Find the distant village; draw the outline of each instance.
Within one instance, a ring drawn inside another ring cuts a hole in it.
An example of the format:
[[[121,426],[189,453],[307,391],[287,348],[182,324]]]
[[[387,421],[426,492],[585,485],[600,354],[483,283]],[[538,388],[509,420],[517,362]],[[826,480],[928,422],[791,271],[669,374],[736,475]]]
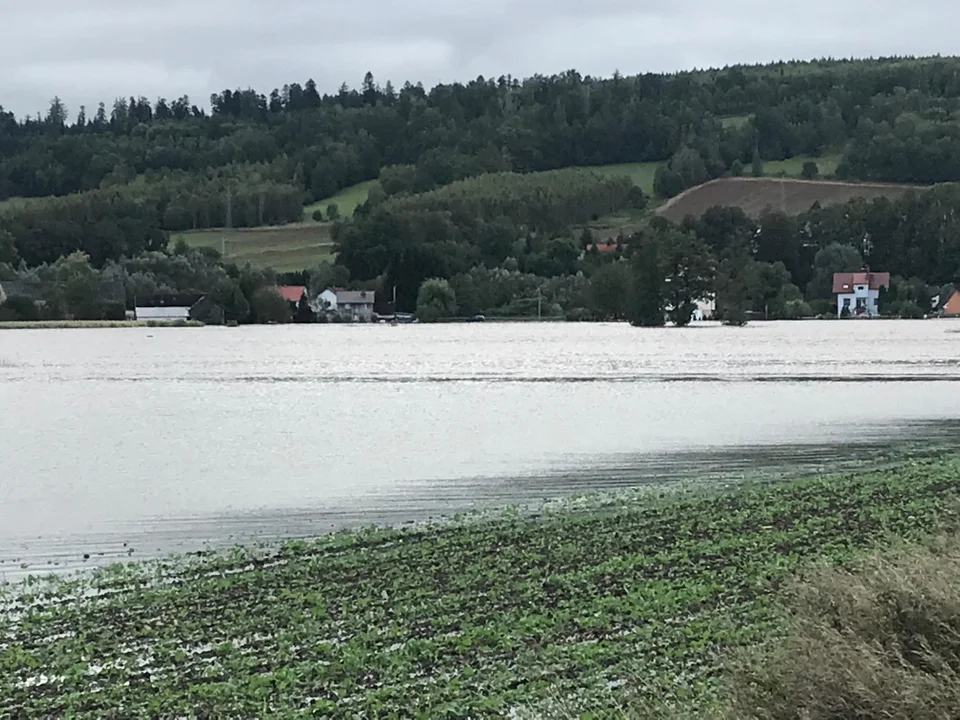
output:
[[[416,323],[414,314],[394,312],[392,302],[381,303],[380,312],[376,311],[376,293],[372,290],[353,290],[337,287],[327,288],[312,298],[306,285],[278,285],[273,290],[289,303],[292,317],[302,318],[306,306],[310,321],[336,323]],[[816,317],[821,320],[831,317],[842,319],[873,319],[881,316],[881,293],[890,289],[890,272],[872,272],[866,268],[858,272],[834,273],[832,291],[836,301],[835,315]],[[209,318],[213,301],[203,294],[174,293],[136,299],[134,308],[126,311],[126,320],[164,323],[180,323]],[[922,317],[960,318],[960,290],[953,290],[947,297],[935,296]],[[697,322],[718,319],[715,298],[703,298],[696,301],[691,320]],[[9,294],[0,283],[0,306]],[[751,313],[750,320],[764,320],[763,314]],[[485,319],[474,315],[470,320]]]
[[[305,302],[315,317],[320,322],[361,323],[381,322],[402,323],[417,322],[412,314],[394,312],[383,314],[375,312],[376,296],[373,290],[350,290],[342,288],[328,288],[311,298],[307,286],[281,285],[275,288],[277,293],[291,304],[294,313]],[[833,275],[833,291],[836,301],[836,319],[870,319],[880,317],[880,304],[881,292],[890,288],[890,273],[865,270],[859,272],[837,273]],[[139,305],[129,314],[129,320],[186,321],[198,316],[198,310],[206,298],[198,297],[192,301],[176,304],[177,296],[171,296],[163,304]],[[960,290],[955,290],[947,297],[933,297],[927,316],[960,318]],[[716,302],[712,297],[697,300],[691,321],[712,321],[716,315]]]
[[[306,304],[315,319],[322,322],[357,323],[384,322],[415,322],[413,314],[378,314],[374,311],[376,298],[374,290],[350,290],[342,288],[328,288],[311,298],[307,286],[277,285],[274,290],[291,305],[291,312],[295,318],[301,306]],[[189,296],[171,295],[142,299],[128,315],[129,320],[173,322],[194,320],[205,315],[207,298],[200,295]]]

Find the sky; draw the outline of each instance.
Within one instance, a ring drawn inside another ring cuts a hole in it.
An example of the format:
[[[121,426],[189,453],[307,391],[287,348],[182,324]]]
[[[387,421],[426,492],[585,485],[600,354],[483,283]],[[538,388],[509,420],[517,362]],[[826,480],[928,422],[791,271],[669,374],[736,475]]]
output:
[[[626,75],[777,60],[960,53],[956,32],[960,6],[955,0],[815,0],[775,2],[754,0],[533,0],[368,0],[358,4],[325,0],[95,0],[0,0],[0,105],[20,116],[47,111],[51,97],[60,96],[73,116],[83,103],[90,114],[100,100],[110,106],[116,97],[175,98],[185,94],[205,108],[212,92],[248,86],[266,94],[286,83],[315,79],[321,92],[334,92],[343,81],[356,88],[369,69],[380,84],[422,81],[425,85],[509,74],[519,78],[576,69],[585,75],[608,76],[617,70]]]

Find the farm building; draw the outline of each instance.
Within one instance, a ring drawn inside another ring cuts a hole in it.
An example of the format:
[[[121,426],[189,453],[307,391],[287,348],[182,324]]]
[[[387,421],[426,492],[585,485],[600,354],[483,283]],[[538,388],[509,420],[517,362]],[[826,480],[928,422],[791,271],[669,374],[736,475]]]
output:
[[[943,307],[943,315],[946,317],[960,317],[960,290],[954,290],[950,297]]]
[[[163,294],[147,297],[136,298],[135,303],[134,318],[139,321],[153,321],[168,322],[185,321],[195,318],[194,310],[204,304],[205,296],[197,294],[178,293],[176,294]]]
[[[326,288],[316,299],[313,304],[314,311],[318,313],[323,312],[337,316],[343,320],[355,322],[372,322],[374,312],[375,292],[362,290],[354,291],[337,288]]]
[[[833,277],[833,291],[837,301],[837,314],[841,317],[847,315],[857,317],[874,317],[879,315],[879,292],[881,288],[889,289],[890,283],[890,273],[875,273],[868,270],[855,273],[835,273]]]

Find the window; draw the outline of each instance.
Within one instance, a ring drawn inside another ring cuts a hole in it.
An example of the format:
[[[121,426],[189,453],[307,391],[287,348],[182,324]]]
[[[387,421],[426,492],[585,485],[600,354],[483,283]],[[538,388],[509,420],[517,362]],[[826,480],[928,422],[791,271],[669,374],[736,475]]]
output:
[[[849,309],[851,304],[851,299],[849,298],[844,298],[843,301],[843,307]]]

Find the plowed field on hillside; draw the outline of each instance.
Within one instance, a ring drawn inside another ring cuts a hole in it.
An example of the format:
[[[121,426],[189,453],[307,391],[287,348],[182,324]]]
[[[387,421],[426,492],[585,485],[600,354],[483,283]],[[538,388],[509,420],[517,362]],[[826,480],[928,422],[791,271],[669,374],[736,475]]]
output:
[[[689,189],[662,205],[657,212],[672,221],[678,222],[688,215],[698,217],[711,207],[719,205],[741,207],[748,215],[758,216],[766,209],[783,211],[792,215],[806,212],[816,201],[824,206],[847,202],[857,197],[869,200],[879,197],[895,199],[911,189],[919,190],[924,188],[917,186],[871,183],[848,183],[844,182],[772,178],[721,178]]]

